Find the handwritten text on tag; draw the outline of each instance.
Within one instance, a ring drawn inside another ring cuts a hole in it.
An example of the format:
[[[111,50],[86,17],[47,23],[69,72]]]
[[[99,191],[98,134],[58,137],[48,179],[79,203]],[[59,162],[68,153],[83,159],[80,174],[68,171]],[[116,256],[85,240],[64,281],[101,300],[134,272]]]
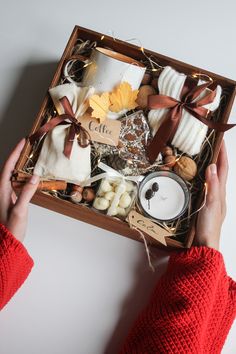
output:
[[[128,218],[128,220],[129,224],[139,229],[147,234],[164,245],[167,246],[165,238],[167,236],[172,236],[172,234],[163,228],[153,222],[147,218],[133,210],[129,213]]]

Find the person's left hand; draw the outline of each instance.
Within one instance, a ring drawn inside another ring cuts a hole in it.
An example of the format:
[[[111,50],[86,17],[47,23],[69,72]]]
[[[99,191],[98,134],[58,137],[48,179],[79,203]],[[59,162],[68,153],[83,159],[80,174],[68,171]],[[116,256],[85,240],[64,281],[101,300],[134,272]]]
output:
[[[28,205],[35,192],[36,192],[39,181],[39,177],[35,175],[32,176],[29,181],[25,184],[20,193],[18,197],[16,195],[12,187],[11,182],[11,177],[15,167],[16,163],[25,144],[25,139],[22,139],[17,145],[10,155],[5,164],[0,174],[0,221],[18,240],[22,242],[24,238],[26,230],[27,223],[28,209]]]

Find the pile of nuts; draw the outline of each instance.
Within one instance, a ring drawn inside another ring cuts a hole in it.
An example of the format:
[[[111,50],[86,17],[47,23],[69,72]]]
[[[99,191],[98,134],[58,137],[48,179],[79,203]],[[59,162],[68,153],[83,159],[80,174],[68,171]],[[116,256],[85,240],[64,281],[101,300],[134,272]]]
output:
[[[173,152],[173,150],[170,146],[166,146],[163,150],[162,152],[164,164],[161,168],[163,170],[170,170],[173,168],[174,172],[187,181],[190,181],[196,176],[197,172],[197,166],[194,160],[191,158],[187,156],[183,155],[179,157],[176,157]]]
[[[95,197],[95,193],[92,187],[82,187],[78,185],[73,185],[72,188],[72,192],[71,190],[70,197],[71,201],[72,201],[77,204],[81,202],[83,200],[88,203],[93,201]]]

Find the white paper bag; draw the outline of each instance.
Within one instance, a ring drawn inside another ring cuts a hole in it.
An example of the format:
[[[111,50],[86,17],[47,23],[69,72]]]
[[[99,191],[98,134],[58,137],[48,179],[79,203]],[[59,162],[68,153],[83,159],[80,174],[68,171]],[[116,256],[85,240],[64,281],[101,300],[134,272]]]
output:
[[[52,129],[47,135],[45,139],[37,162],[34,169],[34,173],[45,179],[53,179],[64,180],[71,183],[79,184],[90,177],[91,169],[91,162],[90,157],[91,149],[90,145],[84,148],[80,147],[76,138],[73,143],[70,158],[68,158],[63,154],[65,141],[70,125],[69,123],[64,125],[59,125]],[[76,118],[85,113],[88,107],[87,99],[94,92],[93,88],[83,87],[85,88],[78,87],[74,84],[66,84],[51,88],[49,91],[59,115],[65,113],[60,101],[62,97],[66,96],[70,102]]]

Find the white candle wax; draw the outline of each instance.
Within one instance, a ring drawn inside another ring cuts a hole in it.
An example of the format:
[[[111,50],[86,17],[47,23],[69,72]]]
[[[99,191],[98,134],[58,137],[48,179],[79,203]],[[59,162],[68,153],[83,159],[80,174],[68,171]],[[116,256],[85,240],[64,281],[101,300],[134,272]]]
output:
[[[139,194],[139,200],[142,207],[145,212],[152,217],[159,220],[169,220],[174,219],[180,215],[186,207],[186,194],[187,188],[183,181],[183,185],[171,177],[172,174],[169,176],[156,176],[146,181],[141,188]],[[147,200],[145,196],[147,190],[151,189],[154,182],[158,183],[158,189],[150,200]]]

